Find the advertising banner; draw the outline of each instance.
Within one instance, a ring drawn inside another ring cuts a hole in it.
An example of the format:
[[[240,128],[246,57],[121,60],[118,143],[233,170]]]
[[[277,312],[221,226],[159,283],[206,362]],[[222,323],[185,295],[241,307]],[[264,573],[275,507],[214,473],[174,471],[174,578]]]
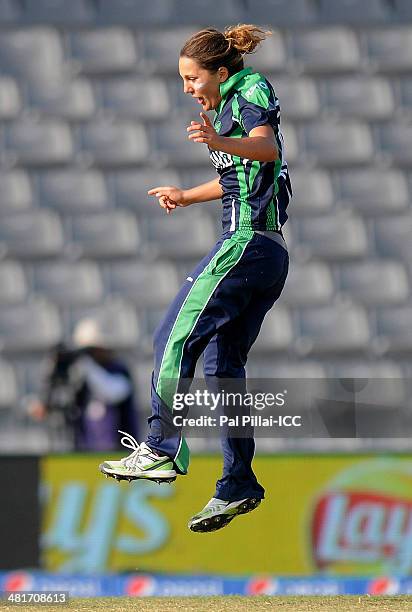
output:
[[[195,534],[188,530],[187,522],[213,495],[215,482],[221,471],[221,457],[194,457],[189,474],[170,485],[147,482],[119,483],[106,479],[98,472],[99,456],[46,457],[41,463],[43,516],[42,537],[43,569],[68,573],[137,572],[195,574],[305,576],[316,574],[359,576],[411,575],[412,571],[412,457],[398,455],[385,457],[376,455],[296,456],[262,457],[255,458],[255,471],[266,490],[266,498],[255,512],[235,519],[226,529],[210,534]]]

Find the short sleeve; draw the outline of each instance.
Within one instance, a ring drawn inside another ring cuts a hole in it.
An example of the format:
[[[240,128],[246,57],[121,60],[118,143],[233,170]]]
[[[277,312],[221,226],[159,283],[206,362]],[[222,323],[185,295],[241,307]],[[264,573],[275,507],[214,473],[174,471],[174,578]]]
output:
[[[243,126],[248,135],[252,129],[267,124],[271,125],[276,134],[279,127],[279,118],[280,112],[279,105],[275,102],[268,100],[267,101],[266,107],[256,103],[248,101],[242,97],[239,97],[239,111]]]

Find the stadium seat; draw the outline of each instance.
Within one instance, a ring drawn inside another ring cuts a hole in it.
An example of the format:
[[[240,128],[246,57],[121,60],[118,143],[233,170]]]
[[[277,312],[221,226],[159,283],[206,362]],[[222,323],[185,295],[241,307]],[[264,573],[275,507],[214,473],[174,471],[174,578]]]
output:
[[[327,377],[327,371],[324,365],[320,362],[314,360],[294,361],[287,361],[281,358],[276,354],[272,360],[269,355],[262,359],[251,355],[247,364],[247,372],[248,378],[269,378],[274,380],[279,379],[293,379],[297,380],[306,379],[312,379],[314,382]]]
[[[411,146],[412,136],[412,125],[409,123],[400,123],[392,123],[383,125],[379,127],[378,138],[380,149],[386,154],[388,154],[394,163],[399,166],[412,167],[412,150]]]
[[[154,218],[149,219],[147,235],[151,254],[174,259],[181,259],[194,258],[206,255],[213,246],[216,241],[216,237],[213,223],[205,213],[198,208],[189,209],[185,210],[176,210],[170,217]]]
[[[350,71],[355,71],[359,68],[360,58],[360,54],[357,37],[354,32],[343,27],[329,27],[331,28],[315,29],[304,32],[297,32],[293,34],[292,45],[294,59],[303,70],[308,73],[335,73]]]
[[[57,169],[40,173],[37,176],[39,202],[44,206],[55,208],[63,213],[79,213],[105,210],[109,205],[109,198],[106,187],[104,175],[100,172],[95,170],[90,170],[86,171],[73,169]]]
[[[372,168],[343,170],[336,176],[338,207],[351,208],[354,212],[366,215],[393,214],[405,210],[409,204],[408,184],[405,176],[401,171],[388,168],[384,169],[385,180],[382,180],[382,171],[377,166]]]
[[[147,30],[138,34],[138,48],[140,52],[140,58],[139,67],[146,72],[161,74],[170,74],[177,78],[178,72],[178,59],[180,50],[187,39],[192,36],[195,30],[193,27],[183,28],[175,27],[177,28],[163,28],[160,30]]]
[[[198,24],[203,27],[210,26],[211,20],[211,16],[213,16],[212,21],[215,27],[226,26],[229,24],[235,24],[243,21],[243,4],[242,0],[226,0],[222,2],[219,0],[172,0],[173,7],[172,20],[178,26],[187,24],[194,25]]]
[[[135,383],[140,415],[140,422],[145,429],[146,426],[146,419],[150,416],[151,396],[151,379],[153,368],[153,358],[148,357],[146,358],[143,357],[134,363],[134,366],[132,372]]]
[[[397,215],[392,218],[377,220],[375,223],[375,247],[378,253],[384,257],[392,257],[402,259],[404,264],[412,271],[412,244],[410,237],[412,234],[412,215],[409,213],[402,215]]]
[[[292,124],[283,122],[281,124],[281,131],[283,136],[284,142],[284,149],[283,156],[286,161],[290,164],[297,162],[301,154],[299,147],[298,140],[297,132]]]
[[[339,285],[340,291],[347,293],[356,301],[373,307],[375,305],[393,305],[405,303],[410,295],[408,276],[404,267],[400,262],[381,259],[360,262],[355,266],[348,264],[342,265],[339,270]]]
[[[209,154],[206,146],[189,141],[186,128],[190,123],[190,117],[186,119],[182,117],[180,120],[172,122],[168,121],[158,122],[151,128],[152,141],[156,157],[165,161],[170,165],[181,167],[205,165],[209,162]]]
[[[101,85],[104,110],[111,112],[116,116],[122,118],[155,120],[156,119],[162,119],[168,114],[170,107],[167,85],[162,79],[156,78],[149,79],[141,76],[130,78],[121,77],[104,80]]]
[[[3,31],[0,40],[0,73],[14,76],[31,81],[36,81],[40,74],[43,79],[57,79],[61,77],[64,63],[62,44],[58,33],[50,28],[39,27],[35,28]]]
[[[373,143],[370,129],[366,123],[357,122],[349,120],[338,124],[327,120],[310,124],[304,127],[305,152],[312,157],[320,164],[326,166],[342,166],[347,165],[351,166],[363,163],[370,162],[374,153]]]
[[[70,332],[66,336],[71,339],[76,323],[81,319],[90,317],[97,320],[102,330],[102,332],[108,346],[121,350],[137,350],[139,342],[139,323],[135,309],[130,303],[120,298],[107,299],[103,304],[98,306],[85,308],[71,308],[69,317],[70,321]]]
[[[272,36],[265,41],[253,54],[245,57],[245,66],[252,66],[254,70],[261,71],[275,72],[284,71],[286,68],[286,58],[287,60],[285,45],[283,38],[280,32],[276,30],[273,30]]]
[[[302,355],[328,353],[357,353],[367,350],[370,339],[369,326],[367,312],[360,306],[340,304],[336,304],[332,306],[318,306],[314,308],[302,309],[299,316],[300,322],[300,335],[297,345],[297,349]]]
[[[73,240],[72,249],[84,256],[109,258],[112,257],[124,257],[136,255],[139,247],[139,233],[137,223],[135,217],[131,213],[123,211],[84,214],[73,217],[72,222]]]
[[[98,266],[92,262],[81,261],[74,263],[66,261],[53,262],[43,263],[35,265],[33,269],[33,280],[34,292],[46,295],[51,301],[62,306],[69,305],[81,305],[96,304],[102,301],[104,293],[102,280]]]
[[[0,252],[15,255],[19,257],[27,257],[31,258],[55,256],[61,253],[63,249],[63,234],[60,219],[55,213],[48,211],[35,211],[2,215],[0,226]]]
[[[111,178],[113,186],[115,200],[118,207],[124,207],[134,210],[143,217],[150,216],[160,216],[165,213],[160,207],[156,198],[148,196],[147,191],[154,187],[165,185],[174,185],[179,186],[179,177],[177,173],[171,169],[159,170],[155,170],[148,168],[138,169],[120,171],[113,174]]]
[[[316,18],[316,6],[313,0],[247,0],[247,23],[258,23],[266,26],[285,27],[307,26],[315,22]]]
[[[1,382],[0,389],[0,418],[2,421],[3,412],[6,407],[15,408],[17,402],[18,394],[17,382],[14,369],[12,365],[4,359],[0,359],[0,378]]]
[[[13,24],[19,21],[21,17],[21,6],[19,0],[0,0],[0,22],[1,26]]]
[[[59,164],[71,161],[73,153],[73,146],[71,132],[69,126],[65,123],[53,120],[35,121],[27,119],[11,124],[6,130],[6,150],[9,157],[15,158],[20,164],[30,166]]]
[[[51,24],[66,27],[80,27],[90,25],[94,19],[95,13],[92,0],[70,0],[70,8],[68,9],[67,0],[35,0],[35,2],[29,0],[24,3],[24,9],[23,19],[28,24]]]
[[[150,25],[157,26],[168,26],[174,15],[174,7],[172,1],[158,0],[152,0],[146,3],[142,7],[142,0],[116,0],[116,3],[111,0],[98,0],[97,4],[98,8],[98,22],[104,25],[122,25],[140,28],[144,28]]]
[[[0,212],[17,212],[29,209],[32,203],[32,189],[29,177],[24,171],[15,169],[16,170],[2,171],[0,173]]]
[[[412,6],[409,0],[394,0],[395,12],[396,17],[402,24],[410,22],[412,19]]]
[[[357,26],[370,26],[389,23],[392,15],[389,9],[389,4],[383,0],[367,0],[367,3],[363,0],[320,0],[320,11],[319,15],[320,21],[324,23],[341,24],[349,24]]]
[[[301,264],[295,262],[291,262],[287,280],[279,301],[287,303],[290,306],[309,306],[319,304],[326,304],[331,302],[334,294],[334,284],[332,275],[329,266],[324,263],[316,262],[309,262]]]
[[[307,218],[299,221],[298,229],[299,227],[297,243],[302,247],[313,257],[319,257],[332,260],[352,259],[365,256],[368,251],[368,239],[365,225],[361,218],[344,214],[345,213],[337,213],[314,218]],[[294,226],[296,229],[296,221]]]
[[[376,317],[377,323],[377,334],[379,342],[379,347],[382,353],[401,353],[408,357],[412,349],[412,307],[409,305],[382,309],[378,310]]]
[[[132,33],[127,28],[113,27],[74,32],[71,36],[70,41],[71,58],[78,63],[80,72],[89,74],[109,74],[135,70],[137,58],[135,45]]]
[[[275,305],[273,309],[268,312],[265,318],[259,335],[251,350],[251,355],[256,356],[260,353],[274,353],[278,351],[286,351],[290,350],[294,335],[293,321],[288,310],[280,305]]]
[[[282,118],[288,121],[292,120],[297,121],[310,119],[316,117],[320,111],[319,99],[316,84],[313,79],[306,77],[295,78],[287,77],[278,77],[269,75],[268,78],[274,87],[277,97],[279,98]]]
[[[326,213],[330,211],[333,205],[334,199],[334,193],[331,178],[329,173],[323,170],[299,168],[294,168],[291,173],[291,177],[293,193],[293,198],[290,209],[293,215],[311,215],[319,213]]]
[[[110,266],[110,289],[112,293],[119,294],[133,301],[138,308],[153,307],[161,308],[169,304],[176,294],[179,288],[177,273],[175,268],[171,263],[155,262],[147,263],[140,260],[119,263],[115,263]]]
[[[147,139],[145,130],[143,126],[129,121],[121,121],[113,123],[109,123],[106,121],[101,120],[84,125],[81,129],[81,134],[80,138],[82,150],[90,155],[96,164],[104,166],[117,166],[141,163],[146,160],[149,152]]]
[[[43,299],[36,299],[27,304],[0,307],[0,345],[3,351],[12,352],[39,351],[46,350],[57,344],[61,338],[61,331],[59,315],[57,308],[53,305]]]
[[[342,117],[364,118],[370,121],[376,119],[380,120],[390,117],[394,111],[394,99],[391,87],[389,81],[380,77],[370,78],[365,78],[365,76],[359,76],[355,77],[344,77],[325,80],[322,85],[322,108],[338,113]]]
[[[400,79],[399,83],[400,95],[400,104],[401,110],[407,111],[409,113],[409,117],[412,110],[412,78],[405,77]]]
[[[15,118],[19,113],[21,109],[21,104],[20,93],[15,80],[10,77],[0,77],[0,120],[7,120]]]
[[[83,78],[79,78],[70,82],[61,80],[57,81],[44,80],[40,80],[33,86],[29,90],[29,106],[39,114],[46,117],[56,117],[73,121],[81,121],[89,119],[95,114],[95,104],[93,90],[89,81]]]
[[[28,290],[25,275],[21,264],[16,261],[8,260],[0,262],[0,285],[1,289],[0,294],[0,304],[13,304],[22,302],[26,299]]]
[[[383,72],[399,72],[410,71],[412,68],[412,27],[405,26],[400,28],[392,28],[384,30],[379,29],[366,35],[366,46],[370,63],[373,68]]]

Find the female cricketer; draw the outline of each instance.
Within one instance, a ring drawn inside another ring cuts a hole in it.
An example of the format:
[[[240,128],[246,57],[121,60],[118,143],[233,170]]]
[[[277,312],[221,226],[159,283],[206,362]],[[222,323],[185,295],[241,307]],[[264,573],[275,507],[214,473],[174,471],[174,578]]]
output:
[[[159,186],[148,191],[169,214],[177,208],[222,198],[222,236],[210,252],[189,275],[155,333],[154,342],[155,362],[152,380],[152,411],[147,439],[141,445],[125,431],[121,442],[133,452],[119,461],[106,461],[99,466],[104,475],[119,479],[148,479],[170,483],[179,474],[187,474],[189,462],[189,450],[181,429],[174,422],[173,393],[193,377],[197,361],[203,352],[205,379],[245,381],[245,366],[249,350],[257,337],[265,315],[281,294],[288,272],[289,257],[281,229],[287,218],[286,209],[292,194],[280,126],[280,106],[272,86],[264,76],[244,66],[243,56],[253,52],[270,33],[250,24],[227,27],[223,33],[213,28],[207,28],[193,35],[180,51],[179,70],[185,94],[192,96],[201,107],[200,120],[191,122],[186,131],[194,146],[208,145],[211,160],[219,175],[216,179],[187,190],[171,186]],[[255,448],[253,433],[249,430],[243,437],[222,436],[224,464],[222,477],[217,481],[215,494],[203,510],[189,520],[191,531],[208,532],[227,526],[233,518],[256,508],[264,496],[264,489],[258,482],[251,466]],[[215,111],[213,124],[205,111]]]

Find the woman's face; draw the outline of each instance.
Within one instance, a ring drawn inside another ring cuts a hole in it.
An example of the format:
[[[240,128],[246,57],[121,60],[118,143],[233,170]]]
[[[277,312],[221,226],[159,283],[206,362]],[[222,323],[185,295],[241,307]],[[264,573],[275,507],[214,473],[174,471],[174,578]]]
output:
[[[183,56],[179,58],[179,73],[183,80],[184,93],[196,98],[201,106],[203,111],[209,111],[217,108],[221,100],[219,85],[227,79],[228,75],[227,69],[222,67],[217,72],[213,73],[205,69],[201,68],[195,60]]]

